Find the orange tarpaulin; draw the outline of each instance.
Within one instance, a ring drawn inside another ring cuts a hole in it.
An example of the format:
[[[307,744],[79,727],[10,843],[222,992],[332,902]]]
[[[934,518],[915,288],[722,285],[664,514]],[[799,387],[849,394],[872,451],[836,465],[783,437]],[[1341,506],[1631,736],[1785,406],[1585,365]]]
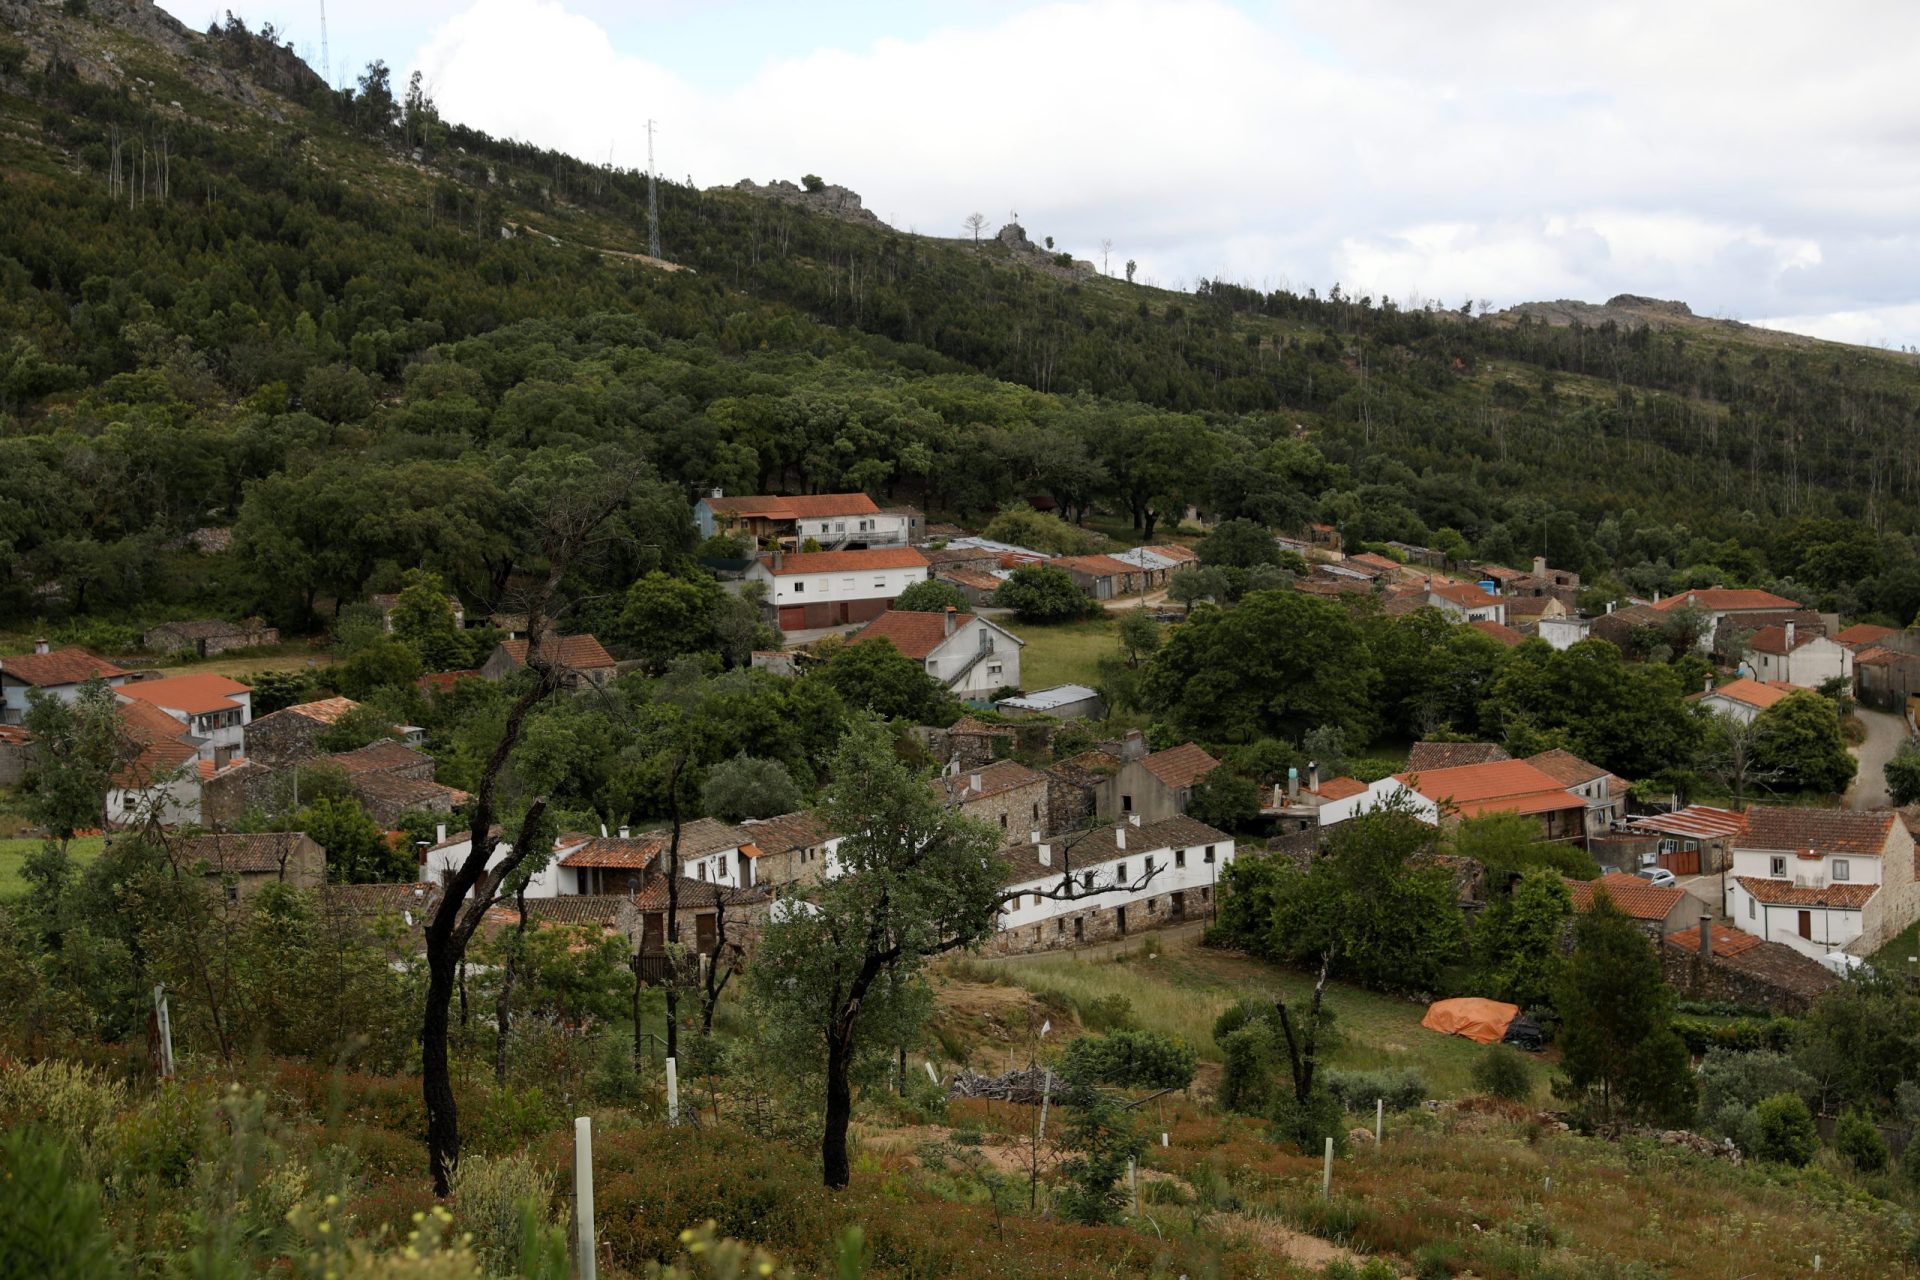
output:
[[[1460,1035],[1483,1045],[1502,1041],[1510,1024],[1522,1011],[1516,1005],[1480,998],[1457,998],[1434,1002],[1420,1024],[1425,1028],[1446,1034]]]

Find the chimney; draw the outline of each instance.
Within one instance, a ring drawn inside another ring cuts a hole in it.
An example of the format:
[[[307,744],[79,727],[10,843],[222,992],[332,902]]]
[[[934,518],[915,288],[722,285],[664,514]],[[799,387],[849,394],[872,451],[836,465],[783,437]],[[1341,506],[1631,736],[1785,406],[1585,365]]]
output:
[[[1784,630],[1784,648],[1786,652],[1791,653],[1795,646],[1796,623],[1790,620],[1785,623]]]
[[[1308,766],[1309,772],[1309,790],[1316,793],[1320,790],[1319,770],[1317,761],[1310,761]]]
[[[724,497],[724,487],[716,486],[710,490],[710,498],[715,499],[720,499]]]
[[[982,785],[982,776],[979,772],[970,773],[968,789],[974,792],[980,792]]]
[[[1129,762],[1143,758],[1146,753],[1146,743],[1144,733],[1137,729],[1127,730],[1122,745],[1122,758]]]
[[[1545,579],[1548,573],[1547,558],[1543,555],[1535,555],[1533,559],[1533,576]]]
[[[954,631],[957,611],[953,606],[949,605],[944,609],[944,636],[951,637]]]
[[[1037,845],[1040,843],[1041,831],[1038,827],[1030,830],[1030,843]]]
[[[1115,836],[1115,844],[1117,849],[1124,851],[1126,848],[1126,838],[1127,824],[1123,822],[1116,827]]]
[[[1662,594],[1657,588],[1654,593],[1652,603],[1657,605],[1661,602]]]
[[[1692,608],[1697,606],[1697,592],[1689,591],[1687,597],[1687,607]]]
[[[1037,852],[1038,861],[1041,866],[1051,866],[1051,849],[1049,843],[1038,843]]]
[[[1284,804],[1283,795],[1283,789],[1280,784],[1276,783],[1272,785],[1271,808],[1277,809],[1282,808]]]
[[[777,542],[772,552],[771,563],[771,567],[774,572],[779,572],[783,565],[783,549]]]
[[[1714,684],[1713,674],[1709,673],[1703,679],[1703,693],[1710,694],[1713,692]]]
[[[1702,961],[1707,962],[1712,959],[1711,916],[1704,913],[1699,916],[1699,954]]]
[[[49,642],[46,638],[42,637],[36,639],[34,643],[34,653],[38,655],[44,655],[50,652]]]
[[[630,838],[630,827],[623,825],[618,830],[619,838],[623,840]]]
[[[1289,766],[1288,773],[1287,793],[1290,798],[1297,799],[1300,792],[1300,776],[1299,769],[1295,766]]]
[[[1606,613],[1610,615],[1614,612],[1616,602],[1610,599],[1606,604]]]
[[[1137,812],[1128,815],[1128,820],[1133,827],[1141,827],[1143,819],[1141,815]]]
[[[438,823],[435,828],[435,840],[436,844],[444,843],[447,838],[447,828],[445,823]]]

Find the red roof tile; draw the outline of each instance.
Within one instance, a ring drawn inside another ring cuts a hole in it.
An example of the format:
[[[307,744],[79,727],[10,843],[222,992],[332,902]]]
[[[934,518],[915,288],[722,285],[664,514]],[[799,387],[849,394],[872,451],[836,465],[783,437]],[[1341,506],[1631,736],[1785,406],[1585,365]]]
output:
[[[1762,940],[1759,935],[1713,923],[1709,928],[1711,953],[1717,957],[1728,957],[1737,955],[1761,944]],[[1697,953],[1699,942],[1698,927],[1668,934],[1665,939],[1668,944]]]
[[[1396,779],[1437,803],[1447,805],[1461,817],[1474,817],[1493,812],[1540,813],[1584,807],[1584,801],[1568,792],[1558,780],[1525,761],[1507,760],[1428,771],[1419,775],[1409,771],[1394,775]]]
[[[1748,810],[1746,832],[1735,844],[1740,849],[1793,851],[1814,850],[1824,853],[1860,856],[1883,855],[1897,815],[1888,811],[1868,811],[1756,805]]]
[[[1646,921],[1663,921],[1689,895],[1681,888],[1658,888],[1635,875],[1617,872],[1607,874],[1594,881],[1567,880],[1567,884],[1576,912],[1590,911],[1596,894],[1605,893],[1627,916]]]
[[[1468,609],[1476,609],[1490,607],[1500,603],[1499,598],[1491,595],[1477,585],[1430,578],[1425,586],[1428,594],[1439,597]]]
[[[1706,588],[1676,594],[1659,602],[1651,607],[1661,612],[1669,612],[1681,608],[1695,608],[1712,612],[1774,610],[1778,609],[1793,610],[1800,608],[1796,602],[1763,590],[1751,589]]]
[[[1837,642],[1849,647],[1858,647],[1875,644],[1889,636],[1897,633],[1897,629],[1873,624],[1858,623],[1841,630],[1833,637]]]
[[[249,687],[225,676],[208,673],[145,681],[131,681],[119,687],[118,692],[122,697],[136,699],[160,707],[192,714],[200,714],[239,709],[238,696],[251,694]]]
[[[1762,681],[1742,676],[1715,687],[1711,692],[1690,695],[1688,701],[1696,701],[1712,696],[1721,696],[1763,710],[1777,703],[1796,691],[1796,687],[1782,682]]]
[[[1506,750],[1498,744],[1481,742],[1435,742],[1423,740],[1412,744],[1405,772],[1417,774],[1466,765],[1503,761],[1511,758]]]
[[[764,495],[711,498],[703,499],[710,510],[742,517],[784,520],[877,514],[880,510],[871,497],[863,493],[780,496]]]
[[[0,674],[39,687],[50,687],[69,684],[78,684],[96,676],[106,679],[127,675],[124,670],[81,649],[67,648],[46,653],[0,657]]]
[[[1368,791],[1368,785],[1355,778],[1343,775],[1323,781],[1315,794],[1325,801],[1339,801]]]
[[[965,805],[989,796],[1034,784],[1044,784],[1047,776],[1015,761],[1004,760],[992,762],[976,769],[964,770],[954,775],[943,775],[932,780],[931,784],[947,803]],[[973,780],[979,778],[979,788],[974,787]]]
[[[1737,882],[1763,904],[1853,910],[1860,910],[1874,895],[1880,886],[1872,883],[1831,884],[1824,887],[1801,886],[1786,881],[1738,875]]]
[[[1467,624],[1511,648],[1524,642],[1526,637],[1506,625],[1489,620],[1477,620]]]
[[[952,635],[948,628],[948,618],[952,619],[952,631],[957,631],[974,619],[973,613],[941,613],[888,610],[875,618],[852,637],[852,643],[884,638],[890,641],[898,651],[910,658],[924,660]]]
[[[656,833],[634,837],[600,837],[592,839],[560,860],[560,866],[619,869],[643,869],[653,864],[665,851],[666,841]]]
[[[1220,762],[1196,744],[1189,742],[1144,757],[1141,762],[1154,776],[1167,786],[1178,789],[1192,786],[1219,766]]]
[[[1123,576],[1141,573],[1140,567],[1104,554],[1089,554],[1058,557],[1049,562],[1053,566],[1082,572],[1094,576]]]
[[[780,566],[775,567],[772,555],[759,556],[759,564],[775,576],[790,576],[821,573],[850,572],[905,568],[926,567],[928,562],[924,554],[912,547],[841,551],[799,552],[783,555]]]
[[[295,705],[282,710],[322,724],[332,724],[347,712],[357,709],[361,704],[351,699],[339,696]]]
[[[618,665],[592,634],[559,637],[549,637],[542,642],[539,653],[544,661],[556,663],[563,669],[578,671],[613,668]],[[516,665],[525,666],[527,659],[528,641],[524,639],[501,641],[501,647]]]
[[[450,692],[461,678],[478,678],[480,674],[479,669],[463,669],[423,674],[415,681],[416,685],[422,692],[438,694]]]

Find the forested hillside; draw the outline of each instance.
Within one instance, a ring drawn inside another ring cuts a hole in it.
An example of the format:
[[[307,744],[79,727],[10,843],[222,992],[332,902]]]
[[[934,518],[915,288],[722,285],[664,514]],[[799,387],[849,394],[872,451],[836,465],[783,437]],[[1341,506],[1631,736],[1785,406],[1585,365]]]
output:
[[[1021,495],[1051,495],[1074,517],[1117,520],[1145,535],[1188,505],[1284,527],[1332,519],[1350,539],[1433,542],[1515,562],[1540,551],[1613,591],[1756,583],[1840,612],[1907,623],[1920,608],[1913,530],[1920,524],[1920,372],[1907,357],[1719,327],[1567,326],[1398,308],[1331,288],[1324,298],[1203,281],[1192,295],[1029,268],[995,245],[914,237],[739,192],[660,184],[662,253],[684,271],[644,262],[646,179],[463,129],[375,64],[349,93],[332,93],[268,33],[232,21],[203,37],[130,0],[115,5],[0,5],[0,475],[0,615],[26,620],[139,622],[187,609],[257,610],[291,627],[423,564],[479,605],[497,601],[518,558],[517,519],[546,477],[604,453],[643,458],[653,478],[629,513],[649,561],[690,550],[686,504],[701,491],[858,489],[968,519]],[[202,558],[177,550],[185,533],[230,526],[232,551]]]

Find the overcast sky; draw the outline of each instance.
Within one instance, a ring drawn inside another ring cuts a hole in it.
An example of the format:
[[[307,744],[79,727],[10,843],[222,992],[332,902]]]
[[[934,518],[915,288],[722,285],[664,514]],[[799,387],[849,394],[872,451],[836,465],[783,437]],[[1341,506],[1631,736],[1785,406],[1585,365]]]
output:
[[[1696,311],[1862,343],[1920,345],[1920,3],[1792,0],[1542,3],[1538,0],[1343,0],[1339,3],[1119,0],[961,5],[889,0],[331,0],[326,18],[336,83],[376,56],[394,66],[396,87],[417,66],[447,118],[623,166],[645,165],[645,119],[655,118],[660,172],[707,186],[816,173],[858,191],[872,211],[902,229],[955,236],[975,209],[1092,259],[1105,237],[1153,283],[1188,288],[1199,277],[1417,301],[1603,299],[1622,291],[1686,300]],[[241,12],[253,26],[270,19],[318,65],[320,0],[256,0]],[[161,0],[179,18],[202,29],[214,11],[195,0]]]

